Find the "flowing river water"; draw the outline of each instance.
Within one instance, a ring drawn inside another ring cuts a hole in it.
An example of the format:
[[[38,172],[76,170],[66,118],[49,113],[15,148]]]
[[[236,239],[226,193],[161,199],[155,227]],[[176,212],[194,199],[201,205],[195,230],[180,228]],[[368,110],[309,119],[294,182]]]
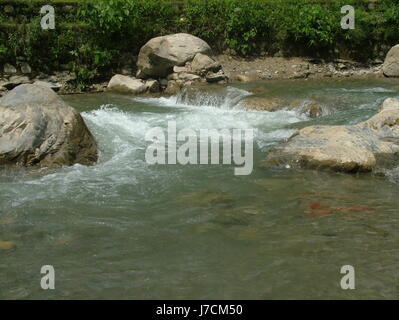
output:
[[[10,241],[14,246],[10,249],[0,248],[0,298],[15,299],[156,299],[331,299],[399,298],[399,186],[395,169],[383,176],[367,174],[352,175],[318,171],[262,167],[261,163],[270,147],[287,138],[298,128],[314,124],[353,124],[367,119],[375,113],[383,100],[388,97],[399,97],[399,81],[380,79],[376,80],[312,80],[263,82],[217,87],[190,99],[181,94],[167,98],[139,98],[102,94],[64,96],[65,100],[80,111],[99,144],[100,156],[98,164],[88,167],[77,165],[53,171],[0,170],[0,241]],[[148,165],[144,156],[148,143],[144,138],[146,132],[153,127],[167,127],[168,121],[176,121],[178,128],[205,129],[255,128],[254,169],[250,176],[235,176],[233,165]],[[331,113],[313,120],[293,109],[274,112],[245,111],[240,102],[241,98],[253,94],[302,101],[315,99]],[[40,270],[43,265],[54,265],[56,276],[56,290],[42,290],[40,286]],[[356,290],[341,290],[342,265],[352,265],[356,272]]]

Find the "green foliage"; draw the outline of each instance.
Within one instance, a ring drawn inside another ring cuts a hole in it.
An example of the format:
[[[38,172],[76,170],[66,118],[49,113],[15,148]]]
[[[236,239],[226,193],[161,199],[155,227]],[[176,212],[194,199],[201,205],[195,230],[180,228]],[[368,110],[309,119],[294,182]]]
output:
[[[244,0],[182,0],[178,2],[173,0],[75,0],[72,6],[62,1],[53,1],[56,11],[56,30],[41,30],[39,10],[44,0],[21,0],[15,7],[14,17],[8,17],[1,9],[0,14],[0,63],[6,62],[17,63],[17,57],[23,56],[34,69],[56,69],[62,64],[68,64],[76,74],[76,84],[82,88],[97,77],[117,68],[122,62],[120,57],[126,53],[137,54],[141,46],[153,37],[178,32],[188,32],[206,40],[217,53],[231,48],[239,55],[248,56],[262,54],[273,54],[279,51],[287,55],[300,55],[329,57],[336,57],[339,48],[339,56],[359,60],[373,59],[382,52],[386,52],[386,47],[399,43],[399,4],[397,0],[380,0],[374,9],[369,7],[368,0]],[[342,30],[340,24],[342,16],[341,7],[348,4],[356,7],[356,28],[352,30]]]
[[[75,59],[70,63],[71,70],[75,73],[76,78],[75,81],[75,85],[81,90],[85,89],[86,85],[90,83],[94,79],[99,76],[103,68],[109,65],[112,57],[112,51],[107,51],[100,48],[94,44],[86,43],[87,44],[82,44],[79,48],[70,52]]]
[[[220,50],[224,47],[224,35],[228,13],[226,9],[227,4],[227,0],[209,0],[205,1],[193,0],[187,0],[186,2],[179,20],[179,29],[197,36],[212,44]]]
[[[335,31],[338,29],[340,19],[335,15],[330,12],[329,8],[319,4],[315,4],[313,5],[294,5],[290,6],[284,10],[284,14],[279,15],[280,21],[274,21],[277,30],[281,24],[286,33],[287,40],[299,43],[312,47],[324,47],[333,44]]]
[[[243,55],[247,55],[255,51],[256,53],[256,45],[261,41],[266,41],[270,38],[271,30],[269,11],[270,6],[267,2],[258,0],[248,1],[230,0],[228,7],[228,17],[226,22],[225,41],[227,46],[234,49],[239,53]]]
[[[79,17],[88,24],[93,36],[105,46],[111,47],[115,49],[132,50],[137,50],[147,41],[152,37],[170,32],[171,27],[178,15],[177,8],[171,5],[170,1],[162,0],[90,0],[80,7],[78,13]]]

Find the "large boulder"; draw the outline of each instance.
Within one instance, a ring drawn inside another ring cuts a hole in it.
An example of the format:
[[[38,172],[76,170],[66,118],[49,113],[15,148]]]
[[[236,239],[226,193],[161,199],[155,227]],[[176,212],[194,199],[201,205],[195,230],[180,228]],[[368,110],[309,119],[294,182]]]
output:
[[[199,38],[189,34],[183,33],[179,33],[155,38],[148,41],[140,50],[137,63],[138,69],[137,78],[162,78],[173,72],[173,66],[183,66],[194,58],[197,53],[209,54],[211,52],[211,48],[206,42]]]
[[[331,169],[335,171],[350,172],[368,172],[383,166],[398,166],[397,157],[399,150],[399,100],[390,98],[383,103],[379,113],[368,120],[355,125],[329,126],[316,125],[304,128],[295,133],[288,141],[277,146],[270,150],[265,161],[266,165],[301,166],[311,168]]]
[[[131,78],[131,77],[123,75],[117,74],[112,77],[107,87],[108,91],[126,94],[137,94],[144,93],[147,89],[147,87],[145,83],[140,79]]]
[[[80,114],[73,108],[68,105],[52,90],[45,86],[29,84],[22,84],[11,91],[0,99],[0,166],[8,165],[15,166],[56,167],[78,163],[86,165],[91,165],[97,161],[97,145]]]
[[[390,77],[399,77],[399,45],[396,45],[390,49],[385,59],[383,66],[383,72],[385,76]]]

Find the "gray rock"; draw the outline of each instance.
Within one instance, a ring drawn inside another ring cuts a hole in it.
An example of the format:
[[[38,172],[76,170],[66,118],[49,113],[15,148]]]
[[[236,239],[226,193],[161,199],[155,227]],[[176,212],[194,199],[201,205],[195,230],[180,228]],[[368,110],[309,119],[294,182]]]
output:
[[[191,66],[192,71],[201,74],[205,73],[210,70],[214,72],[216,72],[220,70],[221,69],[221,65],[207,55],[201,53],[197,53],[192,61]]]
[[[56,83],[44,81],[37,80],[32,84],[44,86],[45,87],[50,88],[55,91],[59,91],[62,86],[60,83]]]
[[[390,77],[399,77],[399,45],[396,45],[390,49],[385,59],[383,66],[383,72],[385,76]]]
[[[146,85],[145,84],[142,80],[122,75],[116,74],[118,75],[113,76],[109,83],[107,87],[108,92],[109,91],[126,94],[137,94],[144,93],[147,89]]]
[[[4,66],[3,70],[5,74],[15,74],[17,73],[17,69],[12,65],[8,63],[7,62]]]
[[[25,63],[21,63],[20,68],[22,73],[25,74],[30,74],[32,71],[30,65],[28,63],[24,62]]]
[[[271,112],[283,109],[286,105],[285,101],[281,99],[277,98],[269,97],[264,97],[251,96],[247,97],[241,101],[242,105],[248,110],[267,111]]]
[[[172,72],[174,66],[184,66],[186,62],[191,61],[197,53],[211,53],[211,48],[207,43],[201,39],[192,35],[184,33],[180,33],[154,38],[148,41],[140,50],[137,63],[138,69],[137,78],[158,78],[165,77]]]
[[[345,172],[366,172],[376,170],[381,165],[386,165],[389,161],[398,164],[397,154],[399,150],[399,100],[390,98],[385,100],[379,112],[368,120],[355,125],[325,126],[317,125],[304,128],[295,133],[288,141],[277,146],[270,151],[265,161],[265,165],[287,165],[321,169],[328,169]]]
[[[56,167],[78,163],[88,165],[95,163],[97,159],[97,145],[95,140],[77,111],[68,105],[49,88],[30,84],[24,84],[15,88],[0,99],[0,166],[23,166],[46,167]]]

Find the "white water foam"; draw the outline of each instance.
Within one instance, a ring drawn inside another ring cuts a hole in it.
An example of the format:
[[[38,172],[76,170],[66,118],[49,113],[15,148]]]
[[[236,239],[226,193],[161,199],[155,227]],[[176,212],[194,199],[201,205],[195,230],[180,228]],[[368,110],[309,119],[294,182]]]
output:
[[[136,101],[153,104],[158,106],[162,106],[182,108],[213,108],[225,110],[230,110],[235,109],[242,110],[243,106],[239,103],[243,98],[253,94],[245,90],[233,87],[228,87],[222,92],[211,92],[203,90],[197,90],[193,89],[189,91],[185,89],[175,95],[169,97],[153,98],[145,98],[139,97],[133,99]]]

